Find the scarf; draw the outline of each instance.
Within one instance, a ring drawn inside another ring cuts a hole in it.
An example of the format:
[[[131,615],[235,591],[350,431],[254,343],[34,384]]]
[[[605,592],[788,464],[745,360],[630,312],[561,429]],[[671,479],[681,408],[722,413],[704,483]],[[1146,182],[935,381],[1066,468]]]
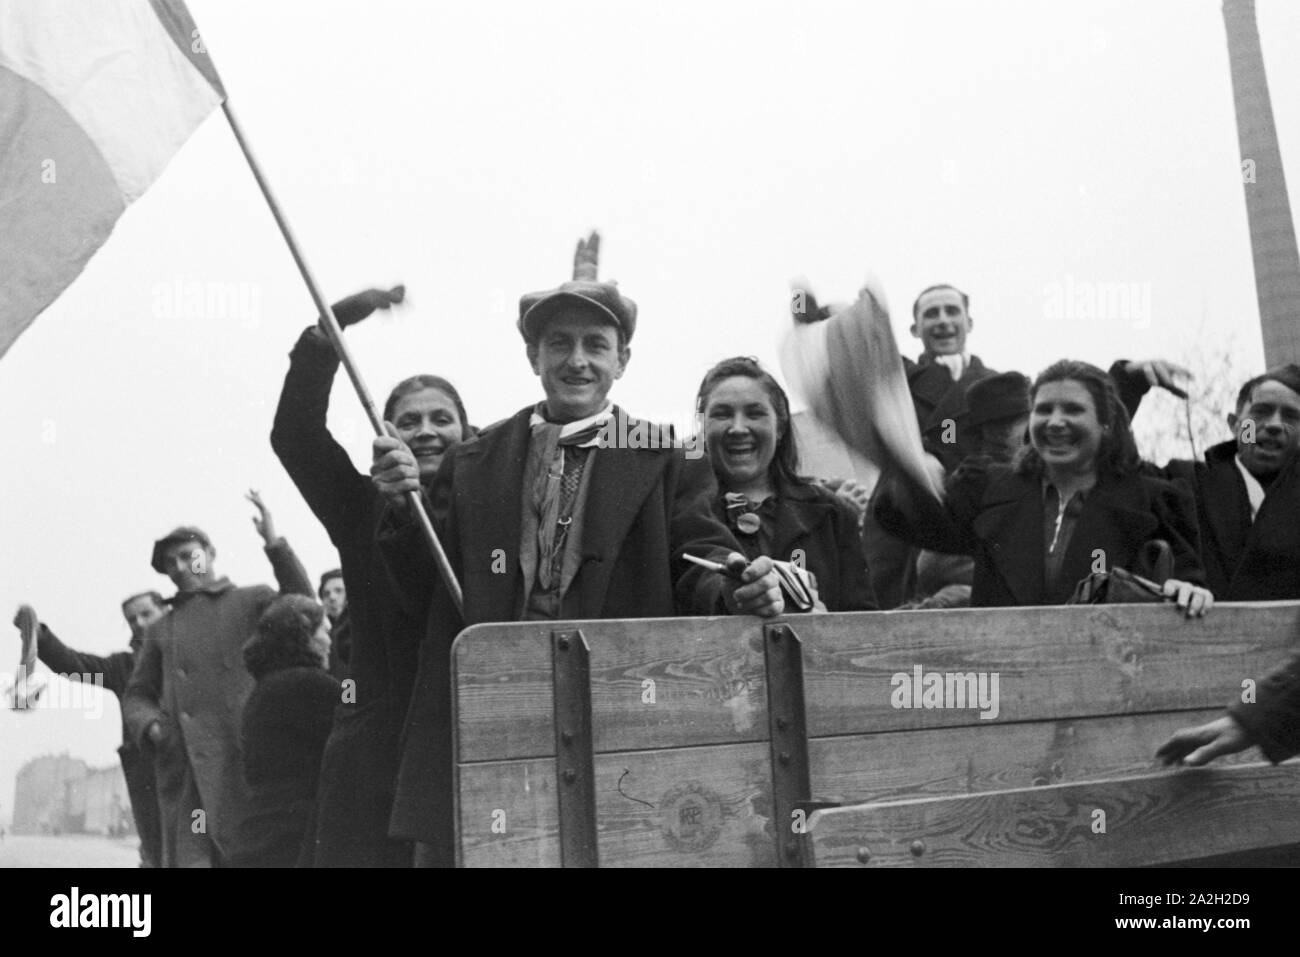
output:
[[[571,510],[583,469],[575,463],[565,470],[565,448],[596,448],[604,425],[613,415],[611,404],[592,416],[562,425],[546,421],[540,413],[543,407],[540,403],[529,418],[533,440],[529,449],[536,458],[532,465],[532,473],[536,475],[532,490],[533,506],[538,517],[538,583],[543,591],[549,591],[557,585],[560,566],[558,559],[563,553],[572,519]]]

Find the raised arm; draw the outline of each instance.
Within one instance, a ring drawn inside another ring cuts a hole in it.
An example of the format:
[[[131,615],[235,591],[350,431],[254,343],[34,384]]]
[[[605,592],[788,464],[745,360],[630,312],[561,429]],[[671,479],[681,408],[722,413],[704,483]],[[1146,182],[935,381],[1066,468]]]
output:
[[[264,549],[272,567],[281,594],[297,594],[312,598],[316,597],[312,583],[304,567],[287,541],[281,536],[277,536],[272,515],[256,490],[250,490],[245,497],[257,507],[258,513],[252,520],[265,545]]]
[[[372,491],[368,478],[357,471],[347,453],[330,434],[326,426],[330,393],[340,361],[326,335],[315,325],[303,331],[290,354],[291,361],[277,407],[270,444],[311,509],[325,527],[337,547],[347,536],[347,532],[358,520],[366,520]],[[344,327],[357,323],[374,311],[402,301],[404,290],[401,286],[389,291],[368,290],[333,304],[336,317]]]
[[[42,622],[38,635],[38,658],[55,674],[88,674],[101,676],[103,687],[119,696],[124,692],[133,670],[133,656],[128,652],[121,652],[103,657],[68,648]]]

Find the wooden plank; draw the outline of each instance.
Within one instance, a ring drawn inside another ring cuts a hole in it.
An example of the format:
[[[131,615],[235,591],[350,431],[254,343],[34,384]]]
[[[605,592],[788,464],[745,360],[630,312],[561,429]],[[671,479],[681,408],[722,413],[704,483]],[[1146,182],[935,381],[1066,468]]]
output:
[[[1152,865],[1300,842],[1300,761],[1282,765],[1254,764],[1222,768],[1185,769],[1159,774],[967,795],[859,805],[816,812],[809,820],[807,847],[816,866],[925,867],[1107,867]]]
[[[593,731],[596,751],[633,750],[766,740],[767,710],[761,623],[757,618],[618,620],[576,623],[530,623],[476,626],[460,634],[453,650],[460,761],[534,757],[554,754],[549,634],[556,628],[579,627],[590,644]]]
[[[599,858],[601,867],[768,867],[777,865],[771,810],[769,756],[764,743],[598,755],[595,760]],[[560,863],[554,760],[531,759],[464,765],[459,770],[460,801],[459,858],[462,866],[558,867]]]
[[[982,792],[1141,774],[1155,769],[1154,752],[1175,730],[1221,717],[1222,709],[1194,711],[896,732],[815,739],[809,743],[814,800],[844,804]],[[1251,749],[1221,760],[1241,764],[1259,761],[1258,752]]]
[[[1219,605],[1204,619],[1187,620],[1164,605],[1143,605],[891,612],[806,616],[789,621],[805,645],[804,671],[810,736],[984,724],[1131,713],[1221,707],[1246,678],[1259,678],[1282,662],[1300,634],[1300,601]],[[979,674],[998,675],[997,717],[983,718],[979,707],[896,707],[894,675],[913,676],[918,665],[924,673]]]
[[[1245,678],[1257,678],[1280,664],[1300,633],[1300,602],[1218,605],[1207,618],[1187,621],[1165,606],[1145,605],[894,612],[796,616],[785,619],[803,641],[809,735],[815,736],[1220,707]],[[579,622],[592,650],[593,720],[597,751],[636,750],[758,741],[766,738],[766,700],[760,619],[743,618]],[[566,622],[475,626],[460,635],[454,648],[460,761],[539,757],[552,753],[549,633]],[[985,720],[979,708],[895,707],[895,675],[911,676],[918,665],[925,672],[998,674],[998,717]],[[653,686],[654,704],[644,700]]]
[[[998,790],[1139,773],[1152,767],[1155,749],[1174,729],[1217,717],[1219,710],[1199,712],[1118,717],[979,728],[943,729],[823,739],[811,742],[812,800],[849,803]],[[598,845],[602,866],[747,866],[751,861],[776,862],[763,842],[761,856],[754,845],[756,834],[770,835],[770,763],[762,744],[597,755]],[[465,862],[474,866],[559,866],[554,760],[545,758],[469,764],[460,766],[461,838]],[[670,841],[663,815],[664,795],[693,783],[726,798],[727,820],[745,823],[719,834],[718,842],[740,839],[744,847],[689,850],[690,841]],[[1252,750],[1225,759],[1241,763],[1256,761]]]

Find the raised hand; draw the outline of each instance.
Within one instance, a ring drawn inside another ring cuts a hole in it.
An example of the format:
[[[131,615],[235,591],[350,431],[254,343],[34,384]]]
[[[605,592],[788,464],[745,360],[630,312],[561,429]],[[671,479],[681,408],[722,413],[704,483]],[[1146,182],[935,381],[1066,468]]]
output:
[[[369,316],[377,309],[388,310],[393,304],[400,304],[404,299],[405,290],[404,285],[398,285],[387,291],[372,288],[352,295],[333,304],[332,309],[340,327],[344,328],[361,322]]]
[[[600,238],[598,231],[593,230],[585,240],[580,238],[577,243],[574,257],[573,280],[598,281],[598,269]]]
[[[1181,379],[1185,382],[1193,378],[1192,373],[1184,367],[1168,360],[1152,359],[1131,361],[1125,364],[1125,371],[1131,375],[1142,374],[1150,386],[1163,388],[1180,398],[1185,400],[1188,396],[1187,391],[1178,385],[1177,379]]]
[[[256,490],[250,489],[245,497],[258,509],[259,515],[253,516],[252,521],[258,533],[263,539],[266,545],[271,546],[277,539],[271,513]]]

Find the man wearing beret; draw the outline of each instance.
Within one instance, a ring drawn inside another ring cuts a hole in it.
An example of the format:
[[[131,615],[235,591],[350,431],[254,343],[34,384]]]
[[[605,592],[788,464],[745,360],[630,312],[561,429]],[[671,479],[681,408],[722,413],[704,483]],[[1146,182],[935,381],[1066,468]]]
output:
[[[236,587],[212,567],[216,552],[208,536],[195,526],[180,526],[154,543],[151,563],[154,570],[169,577],[178,589],[172,612],[148,628],[134,670],[123,697],[123,716],[136,745],[153,751],[161,825],[163,867],[220,867],[232,834],[248,811],[249,795],[243,779],[239,736],[240,714],[254,682],[243,665],[242,650],[259,618],[278,593],[266,586]],[[275,536],[269,515],[254,494],[262,518],[255,520],[282,592],[313,596],[312,585],[288,543]]]
[[[729,530],[710,514],[711,469],[686,470],[683,449],[613,447],[601,441],[602,424],[623,413],[607,401],[610,388],[627,367],[637,308],[613,283],[578,279],[551,290],[521,298],[519,324],[532,370],[541,379],[546,398],[456,447],[445,459],[427,494],[452,567],[464,588],[464,616],[459,615],[399,497],[419,488],[417,462],[397,439],[376,439],[373,473],[377,486],[394,501],[380,526],[380,539],[393,576],[414,606],[428,608],[429,627],[420,651],[420,668],[409,714],[391,835],[417,841],[417,864],[442,867],[454,863],[454,815],[450,651],[453,639],[466,626],[493,621],[666,617],[682,614],[781,614],[783,604],[778,579],[767,556],[747,564]],[[725,563],[739,573],[739,582],[682,560],[683,552]]]
[[[1172,460],[1162,468],[1144,465],[1145,472],[1183,483],[1195,496],[1201,534],[1201,556],[1209,588],[1218,601],[1300,600],[1300,496],[1300,366],[1288,363],[1248,380],[1238,392],[1234,411],[1226,417],[1235,437],[1206,449],[1203,461]],[[1154,383],[1185,397],[1185,393],[1171,385],[1174,373],[1186,375],[1185,370],[1161,360],[1138,363],[1119,361],[1110,370],[1132,415],[1142,396]]]

